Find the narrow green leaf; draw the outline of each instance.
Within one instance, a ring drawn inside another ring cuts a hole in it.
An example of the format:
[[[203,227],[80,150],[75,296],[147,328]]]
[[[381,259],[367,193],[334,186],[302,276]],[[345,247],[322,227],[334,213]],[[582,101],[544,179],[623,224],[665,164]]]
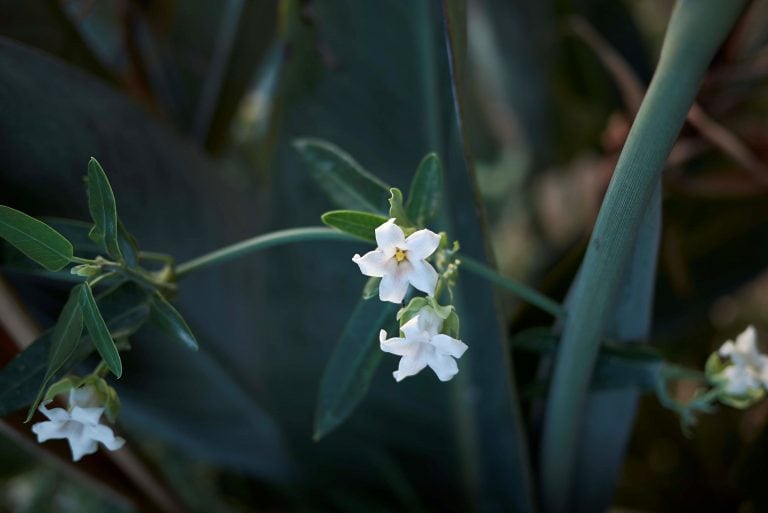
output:
[[[377,178],[365,170],[348,154],[333,144],[319,139],[303,138],[294,141],[294,145],[309,167],[312,175],[332,201],[339,207],[345,209],[382,213],[389,187]]]
[[[90,234],[91,239],[102,247],[111,258],[118,260],[124,260],[118,239],[118,219],[114,194],[104,170],[95,158],[91,158],[88,165],[88,174],[87,187],[89,208],[94,224]]]
[[[119,354],[113,339],[100,312],[89,284],[84,283],[76,287],[79,291],[84,323],[93,343],[94,347],[103,359],[112,373],[119,378],[122,374],[122,365]]]
[[[442,196],[443,178],[442,165],[436,153],[429,153],[421,162],[417,170],[410,187],[405,207],[408,217],[419,227],[423,227],[435,217],[439,210]]]
[[[179,312],[160,294],[157,292],[150,298],[151,321],[171,338],[194,350],[198,350],[198,343],[193,333]]]
[[[34,414],[45,393],[48,384],[61,369],[75,351],[80,341],[83,328],[83,316],[80,304],[79,292],[76,287],[71,290],[69,298],[59,316],[51,337],[51,341],[46,372],[37,395],[30,407],[26,420],[29,421]]]
[[[314,439],[319,440],[345,421],[365,396],[382,356],[378,341],[378,333],[387,323],[393,320],[397,304],[361,300],[349,320],[326,366],[321,381],[318,402],[314,424]]]
[[[28,257],[47,269],[51,271],[57,271],[65,267],[71,260],[73,256],[73,245],[58,232],[46,224],[19,211],[6,206],[0,205],[0,238],[4,239]]]
[[[365,212],[342,210],[333,211],[327,212],[321,216],[322,221],[327,225],[338,230],[365,240],[372,242],[376,242],[375,235],[375,229],[389,219],[386,217]]]

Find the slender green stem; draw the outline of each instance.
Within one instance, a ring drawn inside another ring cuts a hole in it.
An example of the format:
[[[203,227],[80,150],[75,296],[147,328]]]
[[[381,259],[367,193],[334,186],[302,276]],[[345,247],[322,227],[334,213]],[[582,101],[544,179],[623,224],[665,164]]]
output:
[[[139,259],[144,260],[157,261],[162,262],[167,264],[171,264],[175,261],[172,256],[162,253],[151,252],[145,251],[140,251],[138,255]]]
[[[512,279],[503,276],[478,261],[461,254],[460,258],[463,268],[509,291],[533,305],[551,314],[556,317],[561,317],[565,315],[565,311],[563,307],[555,301],[540,293],[534,289]]]
[[[241,257],[257,251],[277,246],[308,241],[327,241],[331,240],[350,241],[361,241],[355,237],[332,229],[320,227],[303,227],[278,231],[254,237],[214,251],[178,265],[175,270],[176,279],[180,279],[191,273]]]

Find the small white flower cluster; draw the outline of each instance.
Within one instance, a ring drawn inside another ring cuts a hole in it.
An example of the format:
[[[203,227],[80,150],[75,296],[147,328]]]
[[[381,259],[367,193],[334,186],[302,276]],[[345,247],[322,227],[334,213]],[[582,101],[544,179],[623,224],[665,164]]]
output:
[[[441,236],[427,229],[420,229],[407,237],[392,217],[374,230],[378,247],[362,256],[355,254],[352,260],[357,264],[364,275],[381,278],[379,289],[379,300],[397,303],[403,302],[410,285],[434,298],[439,277],[438,272],[426,260],[439,248]],[[458,368],[455,359],[460,358],[468,347],[461,341],[442,333],[447,315],[441,315],[434,299],[432,303],[425,304],[412,316],[402,316],[404,309],[397,317],[404,322],[400,327],[403,337],[388,338],[385,330],[380,331],[380,346],[383,351],[401,356],[398,370],[392,374],[398,382],[406,377],[415,375],[428,365],[441,381],[447,381],[457,374]]]
[[[740,334],[736,338],[735,342],[730,340],[724,343],[708,364],[708,374],[711,380],[720,387],[725,396],[730,396],[737,406],[741,403],[750,404],[762,397],[768,387],[768,356],[760,353],[757,347],[757,334],[754,326],[749,326]],[[726,358],[731,361],[727,364],[722,360]]]
[[[66,439],[71,449],[73,461],[79,461],[83,456],[96,453],[99,442],[111,451],[119,449],[126,443],[122,437],[116,437],[111,429],[100,422],[105,409],[101,404],[100,397],[93,386],[84,386],[79,388],[72,388],[69,393],[68,409],[58,408],[48,409],[46,403],[40,405],[39,411],[50,420],[39,422],[32,426],[32,430],[37,436],[38,444],[53,439]]]

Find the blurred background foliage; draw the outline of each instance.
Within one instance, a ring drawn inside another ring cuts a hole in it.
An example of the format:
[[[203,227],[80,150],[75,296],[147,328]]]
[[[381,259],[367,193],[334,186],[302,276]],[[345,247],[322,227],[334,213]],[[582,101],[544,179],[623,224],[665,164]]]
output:
[[[319,223],[319,215],[330,207],[290,144],[298,136],[317,136],[336,143],[388,183],[405,188],[422,155],[436,150],[446,163],[449,201],[442,223],[476,255],[490,242],[500,270],[561,300],[574,275],[637,104],[653,71],[672,0],[469,0],[465,3],[393,0],[370,2],[331,0],[29,0],[0,2],[0,201],[33,214],[85,218],[81,179],[89,156],[97,156],[110,175],[123,219],[145,248],[172,253],[179,261],[258,232]],[[124,404],[121,426],[152,484],[125,489],[115,486],[135,464],[106,465],[101,455],[82,463],[83,472],[23,440],[10,418],[4,421],[0,443],[0,511],[121,511],[158,509],[149,489],[160,485],[178,506],[190,511],[531,511],[532,489],[524,474],[537,445],[541,406],[531,386],[537,379],[538,359],[528,353],[514,354],[514,368],[498,332],[489,288],[462,277],[469,321],[463,335],[472,348],[458,380],[444,386],[425,373],[396,386],[390,376],[395,361],[384,358],[366,400],[347,424],[318,443],[310,439],[318,384],[324,366],[364,282],[348,261],[356,246],[324,243],[277,249],[191,278],[181,289],[179,303],[204,348],[197,355],[180,352],[147,329],[137,335],[118,389]],[[663,176],[663,223],[651,341],[671,360],[698,368],[718,345],[750,323],[768,329],[768,163],[768,0],[753,0],[715,60]],[[768,499],[763,483],[768,457],[767,404],[742,412],[725,408],[702,419],[692,438],[682,436],[675,416],[648,395],[641,400],[610,506],[617,511],[767,511]],[[39,325],[50,326],[67,289],[10,270],[3,274]],[[552,323],[546,315],[505,296],[499,306],[507,334]],[[464,116],[464,134],[457,131],[444,33],[444,11],[449,13]],[[476,220],[461,135],[467,137],[488,222],[488,242]],[[505,383],[514,374],[523,410],[505,404]],[[0,364],[11,358],[15,341],[4,335]],[[681,400],[692,393],[683,383],[673,391]]]

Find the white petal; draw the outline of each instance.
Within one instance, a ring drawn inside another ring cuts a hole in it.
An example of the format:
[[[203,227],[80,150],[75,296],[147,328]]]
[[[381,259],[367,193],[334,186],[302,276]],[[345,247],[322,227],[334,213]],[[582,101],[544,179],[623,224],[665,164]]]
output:
[[[78,461],[85,455],[92,454],[96,452],[98,448],[97,446],[97,442],[85,436],[81,436],[67,439],[72,453],[73,461]]]
[[[125,444],[125,440],[120,437],[116,437],[111,429],[105,425],[100,424],[86,427],[85,435],[91,439],[101,443],[108,449],[113,451],[119,449]]]
[[[749,357],[754,357],[759,355],[756,344],[756,331],[754,327],[750,325],[742,333],[737,336],[735,344],[738,351]]]
[[[36,422],[32,427],[32,432],[36,434],[38,443],[41,443],[53,439],[60,439],[67,438],[73,433],[69,422],[53,421]]]
[[[429,296],[433,296],[438,279],[438,274],[434,268],[428,263],[422,260],[409,261],[412,267],[408,277],[409,282],[417,289],[428,294]],[[399,265],[401,266],[406,262],[404,262]]]
[[[729,356],[735,351],[735,347],[732,341],[726,341],[721,347],[718,352],[721,356],[725,357]]]
[[[424,307],[419,311],[418,316],[419,326],[421,330],[427,333],[429,337],[431,337],[439,333],[443,325],[443,321],[431,307]]]
[[[386,339],[386,333],[383,329],[380,334],[380,347],[382,351],[400,356],[404,356],[415,351],[415,345],[406,338],[399,338],[395,337]]]
[[[450,356],[436,352],[429,358],[429,365],[441,381],[447,381],[453,378],[458,372],[458,367],[456,361]]]
[[[395,224],[395,219],[392,218],[387,221],[375,229],[375,237],[378,245],[385,255],[391,257],[395,252],[396,247],[401,247],[405,246],[405,239],[404,234],[401,228]]]
[[[422,229],[409,236],[405,241],[405,248],[408,252],[409,259],[414,260],[423,260],[435,252],[439,245],[441,236],[427,229]]]
[[[82,408],[76,405],[71,412],[71,416],[73,420],[86,425],[94,424],[98,424],[101,416],[104,412],[104,408]]]
[[[73,388],[70,390],[69,399],[69,407],[78,406],[82,408],[86,408],[98,406],[99,402],[98,396],[94,387],[90,386],[82,386],[84,387]]]
[[[723,371],[723,375],[728,379],[725,388],[726,392],[732,395],[739,396],[746,395],[750,390],[761,387],[760,383],[751,376],[746,368],[737,366],[729,366]]]
[[[62,408],[58,408],[48,409],[45,404],[41,404],[37,409],[46,416],[49,420],[54,421],[59,421],[63,422],[68,420],[71,418],[69,412]]]
[[[396,265],[395,272],[386,274],[382,279],[379,288],[379,296],[381,301],[387,301],[395,303],[401,303],[407,293],[409,281],[408,278],[411,273],[412,269],[410,262],[405,261]]]
[[[391,257],[387,257],[381,250],[377,249],[369,252],[361,257],[359,254],[354,255],[352,259],[359,267],[362,274],[367,276],[378,277],[382,277],[389,273],[394,271],[394,267],[398,263]]]
[[[420,325],[419,318],[419,314],[417,314],[408,321],[402,325],[400,329],[408,340],[415,342],[428,342],[428,337],[426,337]]]
[[[395,380],[399,382],[406,377],[412,376],[417,374],[426,367],[429,347],[423,344],[418,344],[414,351],[407,355],[402,357],[399,363],[398,370],[393,373]]]
[[[460,358],[469,347],[461,341],[444,334],[439,334],[432,337],[430,342],[436,349],[438,353],[449,355],[455,358]]]

